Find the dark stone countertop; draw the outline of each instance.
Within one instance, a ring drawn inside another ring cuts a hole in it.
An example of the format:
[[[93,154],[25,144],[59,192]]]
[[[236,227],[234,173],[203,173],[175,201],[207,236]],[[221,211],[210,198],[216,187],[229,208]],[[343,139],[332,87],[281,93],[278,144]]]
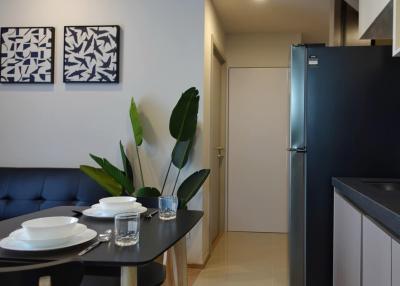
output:
[[[400,179],[384,179],[362,178],[333,178],[332,183],[338,193],[349,201],[363,213],[370,217],[382,226],[389,232],[398,239],[400,239],[400,190],[395,190],[389,191],[380,189],[369,183],[374,183],[391,182],[400,184]]]

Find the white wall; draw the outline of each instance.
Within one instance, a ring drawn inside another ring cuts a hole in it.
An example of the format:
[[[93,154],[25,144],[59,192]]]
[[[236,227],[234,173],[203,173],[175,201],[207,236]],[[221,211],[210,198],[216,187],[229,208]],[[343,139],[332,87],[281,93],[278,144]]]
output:
[[[130,98],[134,96],[142,113],[145,142],[142,151],[146,184],[160,188],[169,162],[170,155],[174,142],[169,134],[168,123],[171,110],[184,90],[191,86],[197,86],[203,95],[204,63],[204,0],[117,0],[0,0],[0,26],[52,26],[56,28],[55,85],[0,85],[0,166],[65,167],[77,167],[81,164],[93,164],[88,156],[90,152],[101,155],[120,165],[118,142],[121,138],[124,143],[133,143],[128,114]],[[79,84],[67,85],[62,83],[62,75],[63,25],[85,25],[107,24],[117,24],[121,26],[121,83],[114,85],[92,85]],[[204,114],[204,105],[202,100],[199,112],[199,129],[195,151],[190,168],[180,177],[183,178],[193,171],[204,167],[202,154],[204,137],[202,129]],[[202,226],[190,236],[201,242],[194,245],[189,241],[189,263],[198,263],[202,261]],[[192,205],[202,207],[201,194]]]
[[[293,44],[297,44],[301,43],[301,34],[297,33],[249,33],[247,34],[231,34],[226,36],[226,55],[229,67],[288,67],[290,60],[290,46]]]

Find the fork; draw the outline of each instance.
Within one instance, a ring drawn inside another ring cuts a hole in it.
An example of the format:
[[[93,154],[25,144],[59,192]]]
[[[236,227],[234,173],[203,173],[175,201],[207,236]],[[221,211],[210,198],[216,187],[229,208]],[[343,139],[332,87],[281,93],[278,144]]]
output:
[[[158,213],[158,210],[155,210],[145,216],[145,219],[149,219],[148,220],[152,218],[152,217]]]
[[[78,253],[78,256],[81,256],[87,253],[95,248],[102,243],[110,241],[112,233],[112,231],[110,228],[103,233],[99,234],[97,240],[85,249]]]

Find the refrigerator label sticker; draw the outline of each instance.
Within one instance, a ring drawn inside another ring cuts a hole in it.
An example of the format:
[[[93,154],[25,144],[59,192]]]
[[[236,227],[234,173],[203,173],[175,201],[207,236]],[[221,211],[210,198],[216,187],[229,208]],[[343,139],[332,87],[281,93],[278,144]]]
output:
[[[318,57],[314,56],[309,56],[308,63],[308,65],[314,65],[314,66],[319,64],[319,62]]]

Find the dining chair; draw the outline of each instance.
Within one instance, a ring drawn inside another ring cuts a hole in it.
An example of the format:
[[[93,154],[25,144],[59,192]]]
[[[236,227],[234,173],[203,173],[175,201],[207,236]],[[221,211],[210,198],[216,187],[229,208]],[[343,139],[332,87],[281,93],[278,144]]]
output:
[[[0,285],[25,286],[80,286],[84,272],[84,268],[82,263],[76,260],[69,260],[61,260],[53,262],[18,266],[4,267],[0,267]]]

